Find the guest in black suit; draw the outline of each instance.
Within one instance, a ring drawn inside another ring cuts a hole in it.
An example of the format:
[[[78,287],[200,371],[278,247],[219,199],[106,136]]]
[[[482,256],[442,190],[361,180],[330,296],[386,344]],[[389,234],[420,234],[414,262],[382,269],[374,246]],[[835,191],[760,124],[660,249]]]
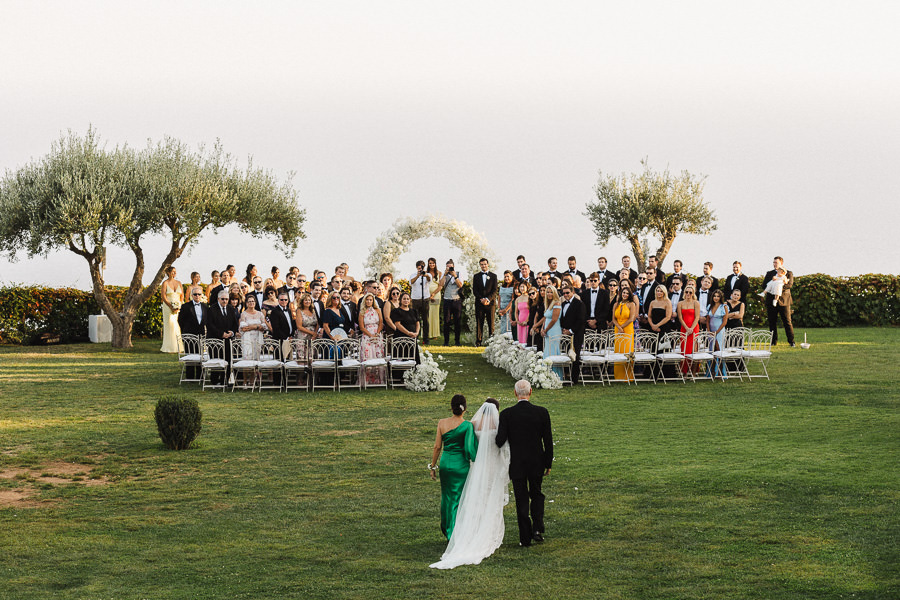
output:
[[[576,356],[572,366],[572,384],[577,384],[579,380],[580,364],[581,366],[580,355],[584,341],[586,321],[585,314],[585,306],[581,299],[576,293],[574,286],[565,283],[562,288],[563,295],[562,310],[560,320],[560,325],[564,334],[572,336],[572,347]]]
[[[682,290],[687,283],[687,276],[682,272],[683,266],[682,261],[676,259],[673,263],[674,272],[667,277],[665,282],[666,288],[671,291],[672,287],[673,281],[677,279],[681,281]]]
[[[517,268],[512,273],[514,282],[518,282],[522,276],[521,272],[522,268],[526,263],[526,260],[523,254],[516,257],[517,264]]]
[[[211,283],[209,299],[212,300],[218,298],[218,293],[223,290],[229,291],[231,277],[227,270],[220,273],[216,270],[211,273],[214,280],[218,276],[218,283]]]
[[[660,284],[664,286],[666,279],[665,274],[659,266],[657,256],[652,254],[648,259],[648,268],[652,268],[656,272],[655,281]]]
[[[251,282],[254,288],[249,292],[256,298],[256,305],[258,310],[263,310],[266,297],[265,290],[263,284],[263,280],[259,275],[253,276]]]
[[[631,267],[631,257],[627,255],[622,257],[622,268],[628,271],[628,277],[632,283],[636,283],[638,277],[638,273],[633,269]],[[621,269],[620,271],[620,281],[621,279]]]
[[[341,308],[341,312],[347,326],[347,332],[352,333],[358,331],[358,315],[357,308],[354,304],[352,299],[350,287],[346,286],[340,290]]]
[[[299,291],[296,285],[297,276],[289,272],[286,277],[285,285],[278,289],[277,291],[280,295],[283,292],[288,294],[289,302],[292,306],[296,306],[296,301]]]
[[[498,447],[509,441],[510,461],[509,473],[515,496],[520,545],[526,547],[531,545],[533,541],[542,542],[544,530],[544,496],[541,491],[543,477],[550,474],[553,458],[553,446],[550,416],[547,409],[530,403],[531,385],[527,380],[520,380],[515,385],[517,404],[501,412],[498,430],[495,440]]]
[[[600,276],[595,273],[590,276],[587,283],[587,289],[582,293],[581,297],[585,307],[585,311],[586,329],[597,332],[606,329],[607,318],[609,311],[609,296],[608,292],[605,288],[600,286]]]
[[[226,374],[215,374],[212,379],[212,383],[218,385],[228,381],[231,368],[231,342],[239,328],[238,318],[234,309],[230,305],[228,292],[223,290],[217,295],[217,303],[213,306],[209,307],[207,331],[209,338],[224,340],[226,366]]]
[[[642,325],[649,323],[648,318],[650,310],[650,305],[655,299],[655,289],[660,286],[657,275],[657,270],[651,267],[647,267],[645,274],[645,282],[641,289],[641,311],[640,313],[642,317],[641,321]]]
[[[733,263],[733,274],[728,276],[725,282],[724,290],[726,298],[730,299],[733,291],[738,290],[740,293],[740,301],[746,303],[749,292],[749,281],[746,275],[741,272],[742,266],[738,260]]]
[[[599,257],[597,260],[598,265],[598,269],[596,272],[599,278],[600,284],[605,287],[607,283],[610,279],[615,279],[616,275],[614,272],[607,269],[607,259],[604,257]]]
[[[777,322],[780,314],[790,348],[795,346],[794,335],[791,318],[791,306],[792,302],[791,289],[793,282],[793,271],[787,270],[785,276],[785,282],[782,289],[782,294],[778,297],[766,292],[765,299],[769,329],[773,332],[772,343],[774,347],[777,343]],[[763,283],[764,288],[771,281],[779,268],[783,268],[783,257],[775,256],[773,263],[774,269],[766,273]]]
[[[672,308],[672,315],[667,327],[667,331],[677,331],[680,326],[677,319],[677,309],[678,305],[684,298],[682,286],[683,282],[682,278],[675,277],[672,281],[669,291],[669,297]]]
[[[699,279],[699,284],[696,293],[696,299],[700,306],[700,324],[702,329],[708,329],[708,320],[709,309],[712,303],[712,297],[714,290],[712,286],[713,277],[705,276]]]
[[[183,303],[179,310],[178,321],[179,326],[182,333],[193,334],[202,336],[206,336],[206,330],[208,311],[208,307],[206,303],[202,302],[203,294],[201,288],[195,287],[190,289],[191,297],[191,301]]]
[[[558,261],[556,257],[550,257],[547,262],[548,264],[548,270],[544,272],[550,277],[554,277],[561,282],[564,274],[557,270]]]
[[[479,265],[482,271],[473,277],[472,289],[475,302],[476,334],[476,346],[482,345],[484,320],[488,319],[489,336],[493,336],[494,314],[496,307],[496,297],[498,293],[497,275],[487,269],[489,265],[487,258],[480,258]]]
[[[517,277],[515,273],[513,273],[514,281],[519,282],[523,282],[527,284],[531,287],[537,287],[538,283],[533,273],[531,272],[530,267],[526,262],[518,271],[519,275]]]
[[[567,261],[568,266],[568,270],[564,274],[568,273],[574,280],[576,276],[579,278],[581,283],[578,291],[584,290],[587,277],[583,272],[577,269],[577,264],[575,256],[570,256]]]
[[[703,275],[696,278],[697,289],[700,290],[701,288],[702,279],[705,277],[709,278],[711,282],[711,287],[709,288],[710,294],[714,291],[719,288],[719,280],[712,276],[713,263],[706,261],[703,266]]]
[[[310,286],[310,293],[313,303],[312,307],[317,317],[320,330],[321,328],[325,307],[325,306],[322,300],[323,284],[318,281],[314,281]]]

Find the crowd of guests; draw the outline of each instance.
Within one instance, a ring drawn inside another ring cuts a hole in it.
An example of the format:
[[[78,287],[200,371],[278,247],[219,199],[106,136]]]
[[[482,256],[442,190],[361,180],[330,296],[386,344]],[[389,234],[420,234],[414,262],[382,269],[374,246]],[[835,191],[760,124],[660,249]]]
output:
[[[459,346],[461,329],[463,276],[450,259],[440,271],[434,258],[416,263],[416,271],[407,276],[410,292],[400,289],[391,273],[382,273],[377,280],[356,281],[345,262],[337,266],[331,275],[316,269],[309,278],[296,267],[290,267],[282,280],[280,268],[273,266],[266,277],[251,263],[241,275],[232,264],[210,274],[210,283],[203,284],[201,274],[192,272],[190,284],[182,285],[176,278],[175,267],[170,267],[160,290],[164,316],[163,352],[178,352],[178,330],[224,339],[239,336],[251,356],[265,334],[278,340],[359,337],[366,358],[380,357],[385,337],[398,336],[420,339],[425,344],[439,335],[442,310],[444,345],[449,345],[451,333]],[[666,274],[652,255],[645,270],[640,273],[631,268],[631,256],[623,256],[619,270],[610,269],[606,257],[597,258],[597,268],[588,275],[578,268],[575,256],[567,258],[567,269],[560,271],[556,257],[548,258],[546,270],[535,272],[520,254],[516,270],[506,270],[499,280],[485,258],[471,280],[476,322],[476,345],[483,344],[485,329],[492,336],[498,318],[500,333],[508,332],[519,341],[547,353],[557,352],[561,334],[572,335],[577,354],[586,331],[612,330],[618,333],[632,333],[639,328],[661,333],[681,330],[690,336],[701,330],[713,331],[720,341],[725,329],[742,326],[750,283],[739,261],[732,263],[732,273],[721,279],[713,275],[713,263],[705,262],[700,277],[688,278],[679,259],[673,262],[673,273]],[[777,344],[777,318],[781,316],[790,346],[794,345],[790,316],[790,291],[794,275],[783,267],[783,258],[775,257],[773,270],[767,273],[764,282],[769,324]]]

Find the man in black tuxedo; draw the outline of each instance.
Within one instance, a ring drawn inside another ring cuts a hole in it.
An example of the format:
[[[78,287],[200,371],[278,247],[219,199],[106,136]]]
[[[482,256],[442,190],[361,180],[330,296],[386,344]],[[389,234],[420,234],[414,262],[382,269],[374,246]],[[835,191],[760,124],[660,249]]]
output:
[[[512,273],[514,282],[517,282],[521,280],[522,276],[521,272],[523,265],[527,263],[524,255],[520,255],[516,257],[517,264],[517,268]]]
[[[682,287],[683,283],[683,278],[675,277],[672,281],[668,295],[672,305],[672,317],[667,326],[667,331],[677,331],[680,327],[677,315],[677,311],[678,303],[685,298],[683,298],[683,291]]]
[[[641,289],[641,307],[640,314],[644,317],[648,316],[650,310],[649,306],[655,299],[656,288],[660,285],[657,275],[656,269],[648,266],[645,272],[646,283]],[[645,318],[641,323],[648,322]]]
[[[177,319],[181,333],[198,335],[202,337],[206,335],[206,331],[208,312],[208,308],[207,304],[203,302],[203,294],[201,288],[197,287],[190,288],[191,301],[185,303],[181,305]],[[185,376],[189,379],[200,379],[200,366],[189,366],[185,372]]]
[[[223,340],[225,348],[225,359],[227,363],[225,375],[215,374],[212,379],[212,384],[219,385],[228,381],[231,368],[231,343],[238,330],[238,320],[235,309],[229,304],[229,293],[223,289],[217,296],[217,303],[208,309],[208,322],[207,329],[208,337]]]
[[[517,270],[519,274],[517,278],[514,272],[514,280],[518,282],[524,282],[533,287],[537,287],[537,281],[533,273],[531,272],[530,267],[527,263],[523,263],[523,264],[519,270]]]
[[[313,305],[312,308],[316,315],[319,326],[321,328],[325,307],[322,298],[323,285],[320,281],[315,281],[310,284],[310,293]]]
[[[664,285],[666,280],[664,272],[659,268],[658,260],[656,255],[651,255],[648,259],[648,268],[653,268],[656,274],[655,281],[658,283]]]
[[[577,264],[575,256],[570,256],[567,261],[568,266],[568,270],[563,274],[567,273],[572,276],[573,280],[577,277],[580,278],[581,285],[578,291],[583,290],[587,279],[586,274],[577,269]]]
[[[590,276],[587,283],[587,289],[583,292],[581,296],[585,309],[586,330],[598,332],[606,329],[606,318],[609,311],[609,294],[607,290],[600,288],[600,276],[595,273]]]
[[[726,300],[730,299],[733,291],[737,289],[740,293],[740,301],[746,303],[749,292],[749,281],[746,275],[741,272],[742,266],[738,260],[733,263],[733,274],[728,276],[725,282],[724,291]]]
[[[297,276],[289,272],[286,277],[286,281],[285,285],[277,290],[277,294],[287,293],[289,298],[289,303],[294,304],[298,295],[298,291],[296,285]]]
[[[667,289],[672,289],[673,280],[679,279],[681,282],[681,289],[687,284],[687,276],[682,272],[683,266],[683,262],[676,259],[673,263],[674,272],[666,278],[665,283]]]
[[[713,278],[708,276],[702,276],[699,280],[695,296],[700,305],[700,317],[699,321],[702,330],[708,329],[709,317],[709,309],[712,302],[713,289],[712,284]]]
[[[479,262],[481,272],[474,275],[472,286],[473,294],[475,301],[476,335],[476,346],[482,346],[484,319],[488,320],[489,335],[493,337],[494,316],[498,288],[497,275],[487,269],[489,265],[487,258],[481,258]]]
[[[708,277],[711,282],[711,286],[709,289],[710,294],[714,291],[719,288],[719,282],[718,278],[712,276],[713,263],[706,261],[703,266],[703,275],[696,278],[696,283],[698,291],[701,289],[701,282],[704,277]]]
[[[263,279],[257,275],[252,280],[253,288],[250,293],[255,297],[257,310],[263,310],[263,303],[266,298],[263,286]]]
[[[775,296],[767,292],[765,298],[769,329],[773,332],[772,343],[774,347],[777,343],[777,321],[780,314],[790,348],[795,346],[794,335],[791,318],[791,309],[792,299],[790,290],[793,283],[793,271],[787,270],[785,274],[785,282],[780,296]],[[773,270],[766,273],[763,283],[764,288],[773,278],[779,268],[783,268],[783,258],[777,255],[773,261]]]
[[[580,356],[584,340],[586,322],[585,313],[585,306],[581,299],[576,293],[575,287],[569,284],[563,284],[562,289],[563,298],[560,325],[564,334],[572,336],[572,347],[576,355],[572,365],[572,384],[578,384],[581,363]]]
[[[556,257],[550,257],[547,262],[548,264],[548,269],[544,272],[551,277],[554,277],[562,281],[563,273],[559,272],[557,268],[558,266],[558,261]]]
[[[633,269],[631,267],[631,257],[625,254],[622,258],[622,268],[628,270],[628,276],[632,283],[636,283],[638,277],[638,273]]]
[[[350,333],[358,330],[358,315],[357,308],[352,301],[351,291],[349,287],[345,286],[340,290],[341,308],[341,312],[346,324],[346,331]]]
[[[616,278],[616,274],[613,272],[607,269],[607,261],[606,257],[599,257],[597,260],[598,265],[598,269],[596,273],[598,275],[600,283],[605,286],[608,280],[611,279]]]
[[[515,385],[517,404],[501,412],[497,434],[495,440],[498,447],[502,447],[504,443],[509,442],[510,454],[509,475],[513,485],[521,546],[529,547],[533,541],[542,542],[544,530],[544,496],[541,491],[543,477],[550,474],[553,458],[553,446],[550,416],[547,409],[530,403],[531,385],[527,380],[520,380]]]
[[[289,299],[286,293],[281,293],[278,297],[278,307],[271,310],[268,315],[268,319],[271,329],[270,334],[273,339],[281,341],[281,356],[287,356],[289,352],[290,340],[296,328],[291,312],[289,304]]]

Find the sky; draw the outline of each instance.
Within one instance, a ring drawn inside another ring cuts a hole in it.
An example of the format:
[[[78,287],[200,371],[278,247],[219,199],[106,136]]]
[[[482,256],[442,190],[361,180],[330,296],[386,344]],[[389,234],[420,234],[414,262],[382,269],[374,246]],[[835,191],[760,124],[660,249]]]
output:
[[[304,238],[292,257],[276,251],[272,240],[255,239],[232,228],[207,232],[176,264],[182,282],[196,269],[208,282],[211,269],[254,263],[263,271],[297,265],[306,274],[347,262],[358,279],[373,240],[399,217],[440,214],[463,221],[482,233],[500,260],[495,269],[514,268],[516,255],[522,254],[540,271],[549,256],[577,256],[579,268],[588,272],[602,254],[615,266],[631,248],[619,239],[599,247],[584,211],[601,174],[637,173],[645,156],[652,168],[706,175],[704,198],[716,213],[719,228],[709,236],[679,235],[662,269],[678,257],[692,273],[712,260],[715,275],[726,276],[737,259],[749,275],[763,275],[777,253],[796,275],[821,272],[836,275],[897,272],[900,255],[892,241],[900,213],[896,172],[900,159],[900,42],[900,4],[893,2],[530,2],[333,1],[325,2],[3,2],[0,45],[0,169],[8,173],[46,154],[62,133],[95,127],[109,148],[172,136],[194,146],[220,141],[229,153],[291,179],[307,215]],[[85,260],[62,248],[43,258],[0,259],[0,283],[91,286]],[[398,265],[398,274],[412,273],[417,258],[458,259],[460,252],[441,237],[416,241]],[[109,252],[107,282],[121,285],[130,279],[134,263],[129,253],[114,249]],[[160,238],[147,241],[148,265],[159,265],[167,244]]]

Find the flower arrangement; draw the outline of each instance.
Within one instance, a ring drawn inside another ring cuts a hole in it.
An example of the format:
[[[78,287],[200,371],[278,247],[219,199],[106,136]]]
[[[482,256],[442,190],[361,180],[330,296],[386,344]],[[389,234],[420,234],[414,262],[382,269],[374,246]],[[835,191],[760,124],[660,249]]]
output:
[[[447,371],[440,369],[439,365],[430,352],[426,350],[421,350],[420,355],[421,363],[414,368],[404,372],[403,377],[407,389],[417,392],[430,391],[443,391],[445,386]]]
[[[179,312],[182,302],[176,299],[170,303],[172,307],[172,312],[175,313]]]
[[[415,219],[410,217],[398,219],[391,228],[378,236],[370,248],[370,253],[364,265],[366,272],[375,276],[384,272],[394,272],[397,261],[406,251],[410,244],[419,239],[427,237],[443,236],[454,246],[462,252],[460,259],[468,275],[479,271],[478,262],[481,257],[486,257],[493,262],[494,254],[481,234],[465,223],[439,215],[432,215],[421,219]]]
[[[482,356],[492,365],[505,370],[515,379],[527,379],[534,388],[553,389],[562,389],[562,383],[559,377],[552,371],[551,364],[535,351],[528,349],[523,345],[513,339],[510,333],[492,336],[483,350]]]

